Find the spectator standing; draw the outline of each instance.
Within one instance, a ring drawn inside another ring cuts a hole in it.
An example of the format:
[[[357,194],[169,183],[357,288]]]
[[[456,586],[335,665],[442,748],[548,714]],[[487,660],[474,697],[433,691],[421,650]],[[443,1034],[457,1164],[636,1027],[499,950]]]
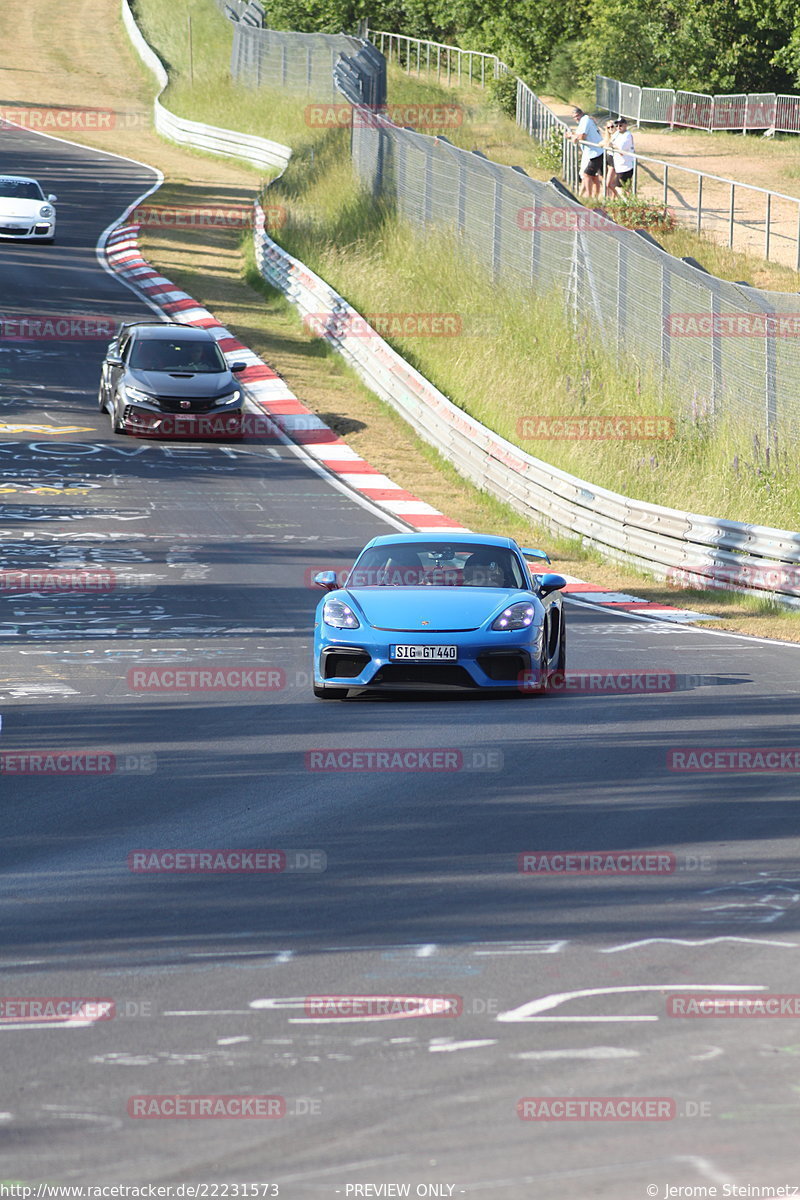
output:
[[[576,106],[573,110],[573,116],[577,124],[576,129],[566,134],[574,144],[582,143],[581,161],[579,170],[581,182],[579,194],[589,197],[597,196],[600,192],[603,173],[604,153],[600,132],[593,118]]]
[[[613,150],[613,183],[607,181],[607,193],[613,197],[618,195],[617,187],[621,184],[627,184],[633,177],[635,160],[634,155],[634,142],[632,133],[628,130],[628,122],[623,116],[615,122],[616,130],[611,139],[611,146]]]

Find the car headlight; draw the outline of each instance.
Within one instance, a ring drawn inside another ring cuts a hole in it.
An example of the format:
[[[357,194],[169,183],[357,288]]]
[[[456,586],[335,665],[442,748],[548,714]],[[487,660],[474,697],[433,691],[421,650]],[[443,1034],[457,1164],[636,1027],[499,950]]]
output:
[[[352,629],[359,627],[360,622],[349,606],[339,599],[329,598],[324,602],[323,611],[323,619],[325,623],[336,628]]]
[[[535,614],[534,606],[526,602],[518,602],[505,609],[495,620],[491,626],[492,630],[511,631],[529,627],[533,622]]]
[[[45,204],[40,207],[40,216],[44,218],[49,218],[53,216],[54,212],[53,208],[49,204]]]
[[[219,398],[215,402],[215,404],[221,406],[231,405],[237,402],[241,399],[241,393],[238,389],[229,394]]]
[[[154,397],[141,390],[125,384],[124,390],[127,399],[134,402],[140,402],[154,404]]]

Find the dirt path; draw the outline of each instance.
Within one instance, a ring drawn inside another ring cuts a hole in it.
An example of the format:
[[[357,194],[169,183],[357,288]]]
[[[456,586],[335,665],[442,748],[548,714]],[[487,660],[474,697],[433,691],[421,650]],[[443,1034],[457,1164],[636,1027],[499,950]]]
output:
[[[759,136],[650,127],[641,130],[632,125],[637,153],[668,162],[667,204],[679,220],[697,229],[698,187],[697,171],[800,199],[800,137],[777,141]],[[766,256],[766,195],[741,187],[734,190],[733,248],[762,258]],[[769,259],[796,269],[798,265],[798,231],[800,227],[800,203],[773,197],[770,203]],[[730,184],[703,179],[701,231],[723,244],[729,245],[731,191]],[[664,197],[664,171],[658,164],[639,162],[639,193],[660,202]],[[571,109],[558,99],[542,98],[561,118],[570,121]]]

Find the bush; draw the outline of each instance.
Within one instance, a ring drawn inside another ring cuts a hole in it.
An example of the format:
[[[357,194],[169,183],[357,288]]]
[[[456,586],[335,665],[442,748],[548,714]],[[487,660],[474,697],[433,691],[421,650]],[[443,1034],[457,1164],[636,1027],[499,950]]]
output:
[[[598,208],[616,223],[629,229],[642,228],[650,231],[667,232],[673,230],[676,225],[675,219],[667,207],[642,198],[628,192],[624,192],[616,198],[608,198],[592,205],[591,207]]]
[[[508,116],[516,118],[517,79],[513,74],[505,74],[496,79],[489,79],[487,89],[492,107]]]

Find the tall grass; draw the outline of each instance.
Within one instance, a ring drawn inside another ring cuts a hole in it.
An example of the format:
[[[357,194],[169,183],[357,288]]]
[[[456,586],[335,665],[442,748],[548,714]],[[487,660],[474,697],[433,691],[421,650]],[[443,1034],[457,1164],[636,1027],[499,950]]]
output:
[[[182,114],[281,140],[294,147],[295,154],[284,176],[271,187],[271,197],[286,206],[290,217],[279,235],[284,246],[327,280],[362,313],[454,313],[461,318],[460,336],[390,337],[396,348],[460,407],[539,458],[597,484],[645,500],[741,520],[794,528],[800,512],[800,489],[795,465],[773,447],[762,447],[732,423],[714,425],[690,417],[680,395],[609,349],[594,328],[574,328],[557,296],[543,297],[490,284],[482,267],[468,258],[454,236],[442,232],[423,234],[404,224],[391,209],[361,191],[350,164],[348,130],[311,129],[305,119],[305,102],[266,88],[256,92],[236,87],[227,80],[230,32],[209,0],[194,3],[194,89],[186,81],[187,43],[165,0],[137,0],[146,34],[179,73],[166,102]],[[669,416],[674,422],[674,436],[659,441],[521,441],[517,422],[528,416]],[[534,157],[531,141],[503,116],[490,112],[479,89],[466,89],[465,120],[450,139],[469,148],[482,122],[499,136],[504,120],[515,134],[504,144],[508,161],[520,161],[524,148]],[[390,102],[452,103],[455,91],[393,75]]]

